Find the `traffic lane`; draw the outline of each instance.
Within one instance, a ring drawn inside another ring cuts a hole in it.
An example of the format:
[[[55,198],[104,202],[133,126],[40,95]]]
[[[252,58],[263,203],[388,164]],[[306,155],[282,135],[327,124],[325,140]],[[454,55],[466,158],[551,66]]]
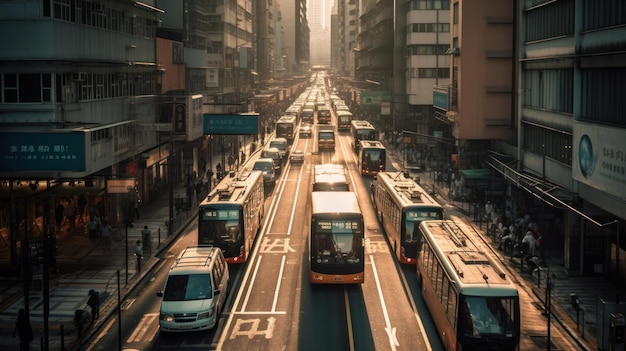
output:
[[[197,245],[197,231],[195,221],[186,231],[179,236],[165,252],[160,255],[162,261],[138,284],[121,305],[122,327],[121,341],[124,349],[142,349],[163,350],[175,347],[182,350],[214,349],[215,341],[220,332],[218,321],[218,328],[209,331],[199,332],[169,334],[160,332],[158,320],[161,300],[155,293],[163,289],[169,270],[175,259],[184,248]],[[117,313],[108,321],[100,334],[96,335],[88,350],[110,350],[118,348],[120,339],[118,316]],[[232,275],[229,284],[229,291],[235,289]],[[223,314],[219,319],[223,320],[226,318]]]
[[[376,350],[394,350],[398,348],[410,347],[425,350],[430,350],[430,343],[425,333],[409,288],[406,284],[378,221],[371,200],[370,191],[371,177],[362,177],[356,165],[356,156],[350,146],[350,135],[342,135],[340,142],[346,163],[349,165],[348,170],[354,191],[357,195],[364,219],[365,239],[364,243],[366,268],[365,273],[365,280],[362,288],[364,297],[368,307],[367,312],[376,344]]]
[[[365,299],[367,303],[369,319],[375,323],[371,327],[377,341],[376,350],[393,350],[406,347],[422,350],[430,350],[432,343],[425,332],[421,316],[416,307],[413,295],[390,248],[376,217],[366,186],[361,184],[359,200],[364,217],[366,232],[365,248],[366,262],[365,282],[363,288]]]
[[[299,307],[292,305],[299,300],[301,265],[301,258],[305,245],[306,235],[300,232],[295,235],[284,230],[279,233],[272,234],[276,225],[283,227],[290,219],[294,204],[293,197],[297,190],[293,187],[308,186],[294,179],[301,171],[288,167],[287,172],[283,175],[279,186],[275,192],[261,232],[247,268],[245,277],[228,321],[227,329],[218,346],[221,350],[257,349],[261,350],[288,349],[288,344],[297,342],[297,338],[291,337],[292,326],[298,325],[298,321],[293,319],[298,317]],[[292,227],[301,231],[306,220],[305,216],[296,216]],[[297,196],[301,206],[305,206],[306,199]]]

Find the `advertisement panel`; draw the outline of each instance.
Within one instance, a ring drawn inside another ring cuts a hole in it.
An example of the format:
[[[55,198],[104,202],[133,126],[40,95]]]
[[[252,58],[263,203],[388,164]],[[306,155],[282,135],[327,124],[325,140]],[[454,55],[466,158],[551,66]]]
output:
[[[86,171],[85,148],[85,132],[53,132],[55,133],[3,131],[0,135],[0,171],[82,171]]]
[[[574,122],[573,130],[572,161],[572,170],[573,178],[582,183],[618,197],[622,200],[626,200],[626,142],[626,130],[618,128],[594,125],[580,122]]]

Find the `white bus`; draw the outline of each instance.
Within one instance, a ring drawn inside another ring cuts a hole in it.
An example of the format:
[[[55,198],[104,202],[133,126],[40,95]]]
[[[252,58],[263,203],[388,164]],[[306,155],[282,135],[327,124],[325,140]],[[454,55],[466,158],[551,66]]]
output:
[[[475,243],[470,234],[470,229],[463,224],[448,220],[422,221],[420,227],[424,238],[417,263],[417,278],[422,290],[422,295],[436,326],[445,349],[449,351],[472,351],[485,350],[514,351],[519,349],[520,331],[520,302],[517,288],[506,272],[485,250]]]

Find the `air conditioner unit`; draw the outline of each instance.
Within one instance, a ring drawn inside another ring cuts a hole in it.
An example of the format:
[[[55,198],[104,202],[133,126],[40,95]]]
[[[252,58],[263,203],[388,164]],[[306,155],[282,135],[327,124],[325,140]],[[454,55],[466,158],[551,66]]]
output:
[[[71,75],[71,79],[74,81],[84,81],[86,76],[86,73],[84,72],[73,72]]]

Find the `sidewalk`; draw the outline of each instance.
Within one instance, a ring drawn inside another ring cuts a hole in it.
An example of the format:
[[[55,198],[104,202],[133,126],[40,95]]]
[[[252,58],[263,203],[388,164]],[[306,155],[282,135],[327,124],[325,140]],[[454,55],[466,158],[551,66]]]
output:
[[[49,290],[49,303],[48,336],[50,350],[62,350],[62,345],[67,350],[79,350],[83,348],[81,342],[88,339],[88,335],[97,331],[100,323],[117,310],[118,282],[121,289],[121,301],[125,301],[134,287],[158,262],[157,254],[167,246],[195,217],[197,202],[192,199],[192,209],[179,211],[174,223],[173,234],[168,236],[166,222],[169,217],[169,191],[165,190],[156,200],[140,208],[140,216],[126,234],[125,228],[114,229],[112,249],[106,253],[98,240],[90,240],[84,223],[74,230],[69,230],[65,227],[57,238],[58,255],[57,260],[58,274],[50,275]],[[0,349],[5,351],[19,350],[19,338],[11,338],[18,310],[24,306],[23,281],[18,277],[3,277],[0,283]],[[83,337],[79,339],[73,323],[74,310],[90,308],[86,305],[90,288],[100,293],[100,318],[96,320],[94,326],[83,331]],[[30,350],[42,350],[44,332],[43,309],[43,293],[31,287],[30,298],[30,319],[33,330],[34,338],[30,345]],[[134,254],[135,242],[141,238],[141,231],[145,225],[152,231],[151,252],[144,243],[144,257],[140,271],[138,273]],[[174,186],[174,199],[186,197],[183,183]]]
[[[57,261],[58,275],[50,274],[48,332],[49,350],[81,350],[85,348],[84,342],[101,327],[101,323],[117,311],[118,279],[118,271],[121,302],[125,302],[135,286],[160,261],[156,256],[196,218],[197,201],[193,198],[191,208],[178,211],[174,210],[175,216],[172,234],[168,236],[167,220],[170,216],[169,209],[170,202],[169,189],[163,189],[162,193],[152,202],[140,207],[139,216],[128,229],[126,241],[126,228],[113,228],[113,244],[110,252],[105,252],[98,240],[90,240],[85,223],[78,222],[73,230],[68,230],[68,224],[64,225],[56,240],[58,250]],[[7,351],[19,350],[19,337],[12,338],[13,329],[18,312],[24,305],[23,281],[18,277],[1,277],[0,282],[0,350]],[[43,293],[31,286],[30,297],[30,320],[35,339],[30,343],[30,350],[42,350],[44,334],[43,307]],[[98,291],[100,298],[100,318],[96,320],[93,326],[83,331],[83,337],[79,338],[73,323],[74,311],[78,309],[90,310],[87,305],[88,293],[92,289]],[[140,272],[137,272],[136,261],[134,254],[135,242],[141,238],[141,231],[146,224],[151,231],[151,251],[144,245],[144,257]],[[173,185],[174,203],[187,197],[184,182]],[[245,167],[251,156],[260,150],[263,145],[251,151],[252,140],[246,140],[242,148],[247,157],[240,167]],[[212,169],[220,161],[216,158],[206,166]],[[266,143],[274,134],[266,135]]]
[[[464,214],[463,220],[478,232],[483,242],[487,244],[500,260],[511,272],[520,289],[524,289],[534,298],[530,306],[522,305],[522,319],[525,315],[538,324],[542,324],[538,330],[543,330],[544,334],[547,327],[546,304],[547,275],[552,276],[551,302],[550,311],[552,326],[557,324],[569,334],[569,340],[583,350],[594,351],[599,349],[597,338],[601,328],[598,324],[598,303],[600,298],[606,301],[614,301],[616,292],[615,282],[603,277],[589,277],[569,276],[564,267],[563,254],[547,252],[545,258],[543,272],[530,271],[526,262],[522,268],[520,258],[514,258],[498,249],[499,239],[494,238],[488,231],[488,224],[474,217],[473,208],[469,202],[448,198],[449,190],[444,182],[437,182],[433,172],[424,171],[419,173],[411,172],[411,177],[419,177],[420,185],[426,189],[434,191],[437,198],[453,206],[460,212]],[[581,308],[577,311],[571,304],[570,294],[576,294],[579,299]],[[391,152],[391,159],[402,160],[401,156],[397,153]],[[536,319],[537,311],[541,311],[542,318]],[[561,349],[552,344],[553,351]],[[535,344],[544,343],[548,340],[544,337],[542,341]],[[391,145],[386,145],[392,151]],[[401,161],[395,163],[401,165]],[[397,169],[403,168],[398,165]],[[533,334],[534,330],[528,333]]]

